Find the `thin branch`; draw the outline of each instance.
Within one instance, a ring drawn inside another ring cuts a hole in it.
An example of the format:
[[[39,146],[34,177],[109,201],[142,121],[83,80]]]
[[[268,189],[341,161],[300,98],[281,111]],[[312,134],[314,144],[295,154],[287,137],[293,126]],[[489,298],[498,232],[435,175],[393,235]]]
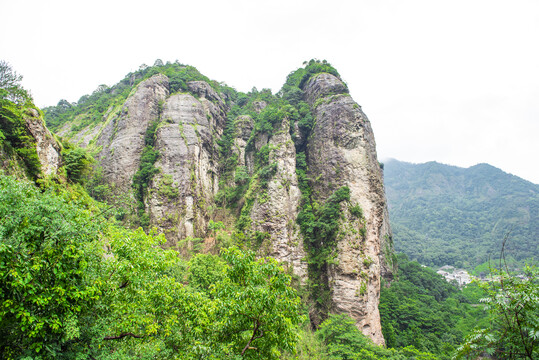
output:
[[[264,336],[264,331],[260,329],[260,323],[257,319],[255,322],[255,326],[253,330],[253,333],[251,338],[244,348],[241,354],[243,356],[247,349],[257,349],[250,346],[253,341]],[[259,335],[256,335],[257,331],[261,331]]]
[[[125,333],[123,333],[117,336],[110,336],[104,337],[103,341],[104,340],[117,340],[121,339],[125,337],[141,338],[145,337],[143,336],[139,336],[129,332]]]

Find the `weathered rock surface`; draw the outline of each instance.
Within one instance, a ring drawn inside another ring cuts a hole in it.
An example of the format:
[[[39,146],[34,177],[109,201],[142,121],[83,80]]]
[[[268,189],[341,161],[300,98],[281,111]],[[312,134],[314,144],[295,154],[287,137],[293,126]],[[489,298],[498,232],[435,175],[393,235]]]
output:
[[[324,98],[330,95],[347,93],[348,89],[346,85],[336,77],[330,74],[326,73],[320,73],[305,86],[309,89],[305,94],[305,100],[312,105],[316,102],[316,100]]]
[[[43,120],[36,109],[27,109],[25,115],[25,119],[27,128],[35,140],[38,157],[41,164],[41,170],[44,175],[49,175],[56,174],[61,164],[60,147],[50,132],[46,127]]]
[[[96,145],[103,147],[98,155],[98,159],[103,168],[104,177],[122,191],[127,193],[131,191],[132,178],[139,167],[142,151],[145,145],[144,138],[148,126],[155,121],[159,121],[160,105],[168,95],[168,78],[160,73],[138,84],[136,92],[126,100],[120,113],[107,122],[97,139]]]
[[[67,123],[59,129],[56,134],[62,138],[67,140],[72,143],[84,148],[88,147],[91,141],[95,139],[102,127],[104,123],[91,124],[78,131],[72,132],[72,123]],[[105,114],[105,118],[109,114]]]
[[[296,174],[296,156],[295,147],[289,132],[289,120],[286,118],[282,120],[280,128],[270,137],[267,143],[270,148],[269,164],[276,164],[276,171],[267,185],[267,189],[258,189],[257,196],[251,211],[252,231],[257,231],[269,235],[262,244],[264,254],[270,255],[291,268],[293,273],[299,277],[301,284],[307,280],[307,270],[306,255],[301,234],[296,221],[299,210],[301,195]]]
[[[382,333],[378,308],[380,289],[380,276],[382,268],[389,274],[389,268],[384,265],[384,257],[381,247],[391,235],[389,231],[389,222],[383,184],[383,175],[377,159],[374,137],[369,121],[361,109],[346,92],[346,86],[333,75],[323,73],[315,76],[305,85],[305,99],[314,107],[315,125],[307,145],[307,159],[310,177],[318,180],[314,183],[313,192],[323,201],[341,186],[349,186],[351,194],[350,205],[360,205],[365,219],[357,219],[348,210],[346,205],[342,205],[344,215],[338,240],[336,255],[338,261],[329,267],[329,279],[333,311],[340,313],[347,313],[357,320],[358,328],[380,345],[384,342]],[[363,225],[366,229],[365,237],[360,234]]]
[[[247,168],[248,172],[252,174],[253,171],[252,154],[249,160],[246,159],[246,149],[247,143],[250,137],[254,127],[254,120],[248,115],[242,115],[235,119],[234,126],[234,138],[232,148],[232,153],[237,156],[238,166],[243,166]]]
[[[267,106],[267,103],[264,101],[257,101],[253,102],[253,107],[256,112],[259,113]]]
[[[196,82],[199,89],[206,89],[200,96],[216,96],[211,99],[220,105],[214,108],[212,103],[205,102],[206,98],[197,99],[190,94],[181,93],[170,96],[165,102],[161,119],[161,124],[156,132],[155,149],[159,151],[160,156],[155,165],[161,171],[154,176],[150,187],[150,194],[146,202],[152,223],[166,234],[170,245],[174,245],[178,240],[187,237],[204,237],[207,229],[208,209],[214,202],[213,198],[218,189],[218,150],[216,143],[218,134],[223,132],[218,125],[224,123],[225,105],[216,93],[202,82]]]

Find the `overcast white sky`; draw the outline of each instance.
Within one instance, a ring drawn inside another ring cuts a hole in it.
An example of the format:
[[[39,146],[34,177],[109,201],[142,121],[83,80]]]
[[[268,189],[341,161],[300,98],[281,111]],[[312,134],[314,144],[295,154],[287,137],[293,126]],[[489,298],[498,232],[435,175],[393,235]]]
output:
[[[248,91],[254,86],[278,91],[289,73],[311,58],[326,59],[336,67],[349,86],[353,97],[363,108],[373,126],[380,160],[391,157],[410,162],[434,161],[465,167],[484,162],[539,184],[539,0],[450,0],[365,0],[299,1],[287,0],[117,1],[0,0],[3,15],[0,24],[0,59],[7,60],[19,74],[24,76],[23,85],[31,91],[38,106],[54,105],[62,98],[72,102],[93,91],[100,84],[112,85],[143,63],[152,65],[157,58],[193,65],[210,78],[223,81],[241,91]]]

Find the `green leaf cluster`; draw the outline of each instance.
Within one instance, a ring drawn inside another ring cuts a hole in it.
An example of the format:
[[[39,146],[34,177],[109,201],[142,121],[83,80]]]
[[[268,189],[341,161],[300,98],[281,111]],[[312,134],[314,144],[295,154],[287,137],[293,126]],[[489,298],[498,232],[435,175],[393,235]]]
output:
[[[357,329],[354,320],[345,314],[330,314],[326,320],[321,324],[319,330],[313,333],[308,329],[303,330],[297,348],[296,356],[289,354],[284,359],[292,359],[305,360],[309,359],[330,360],[377,360],[381,359],[390,360],[439,360],[437,356],[431,353],[419,350],[412,346],[400,349],[386,348],[376,345]]]
[[[154,149],[155,135],[159,122],[155,120],[148,128],[145,134],[145,146],[141,155],[139,168],[132,178],[132,186],[134,190],[140,224],[143,228],[147,229],[149,225],[149,218],[145,211],[145,205],[144,201],[148,192],[148,186],[154,175],[158,173],[159,169],[154,166],[159,157],[159,151]]]
[[[304,86],[312,76],[321,73],[328,73],[333,75],[341,80],[341,78],[337,70],[329,63],[325,60],[320,61],[316,59],[311,59],[311,60],[304,62],[304,68],[300,68],[296,70],[289,74],[286,80],[285,85],[283,88],[287,87],[285,91],[287,91],[289,87],[303,89]],[[286,96],[294,99],[298,99],[299,95],[293,95],[294,93],[298,94],[296,89],[292,92],[288,92],[290,93]]]
[[[92,165],[94,161],[93,157],[89,154],[87,150],[64,141],[61,153],[63,161],[63,165],[66,171],[67,178],[74,183],[82,183],[90,174],[92,170]]]
[[[480,300],[485,305],[489,315],[489,325],[476,330],[467,336],[464,342],[458,349],[456,359],[468,359],[478,357],[485,353],[496,359],[537,359],[539,354],[539,271],[535,265],[526,265],[524,269],[524,275],[518,276],[510,274],[506,268],[502,270],[492,270],[497,276],[497,280],[481,284],[481,288],[486,292],[487,296]]]
[[[233,248],[223,252],[222,256],[198,255],[185,264],[174,250],[164,250],[160,247],[165,241],[164,236],[119,228],[102,216],[100,206],[83,193],[79,194],[57,187],[41,191],[29,184],[4,175],[0,177],[0,303],[0,352],[5,359],[130,359],[151,358],[168,359],[279,358],[281,351],[294,349],[297,338],[296,327],[303,320],[299,313],[300,300],[290,284],[292,280],[272,258],[256,259],[254,253]]]
[[[310,290],[311,296],[319,313],[320,320],[322,320],[327,316],[330,302],[330,288],[327,277],[328,265],[334,256],[335,252],[336,240],[339,229],[339,222],[342,216],[341,207],[341,203],[350,200],[350,189],[347,187],[341,187],[334,192],[321,207],[310,201],[310,189],[302,189],[303,202],[301,210],[297,217],[297,221],[300,226],[308,256],[308,267],[310,283]],[[302,184],[300,181],[300,189]]]

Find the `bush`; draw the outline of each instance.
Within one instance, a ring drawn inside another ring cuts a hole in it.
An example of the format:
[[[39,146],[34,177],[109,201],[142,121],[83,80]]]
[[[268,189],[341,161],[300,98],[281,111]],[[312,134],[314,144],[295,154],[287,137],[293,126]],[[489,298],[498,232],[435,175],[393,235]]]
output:
[[[77,146],[69,144],[65,144],[62,152],[62,156],[67,176],[69,180],[75,183],[79,183],[83,182],[85,176],[90,172],[93,159],[86,150]]]

